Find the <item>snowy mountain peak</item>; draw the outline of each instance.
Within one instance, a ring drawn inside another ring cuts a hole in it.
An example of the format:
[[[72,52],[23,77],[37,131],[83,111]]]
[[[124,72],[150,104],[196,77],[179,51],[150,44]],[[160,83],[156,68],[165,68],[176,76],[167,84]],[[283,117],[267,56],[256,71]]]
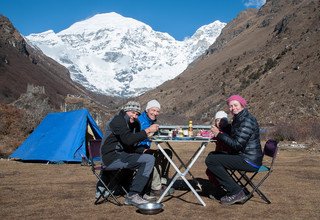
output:
[[[201,39],[213,39],[213,43],[215,41],[216,37],[218,37],[221,31],[226,24],[222,22],[218,21],[214,21],[214,22],[207,25],[201,26],[195,33],[192,37],[192,38]]]
[[[213,43],[220,33],[222,29],[226,24],[219,21],[200,27],[191,38],[188,38],[183,41],[177,41],[167,33],[157,32],[147,25],[134,19],[125,17],[113,12],[112,13],[98,14],[85,20],[77,22],[66,29],[56,34],[52,30],[37,34],[32,34],[26,37],[31,43],[38,47],[47,55],[68,68],[71,74],[73,80],[78,82],[93,91],[109,95],[126,97],[139,95],[149,90],[178,75],[195,59],[199,56]]]
[[[121,15],[114,12],[110,12],[112,13],[106,13],[94,15],[94,16],[85,20],[81,21],[75,23],[65,30],[61,31],[59,34],[63,35],[64,34],[71,34],[87,32],[100,30],[101,29],[108,29],[123,30],[134,29],[142,27],[142,26],[150,30],[152,28],[143,23],[134,19],[130,18],[124,17]]]

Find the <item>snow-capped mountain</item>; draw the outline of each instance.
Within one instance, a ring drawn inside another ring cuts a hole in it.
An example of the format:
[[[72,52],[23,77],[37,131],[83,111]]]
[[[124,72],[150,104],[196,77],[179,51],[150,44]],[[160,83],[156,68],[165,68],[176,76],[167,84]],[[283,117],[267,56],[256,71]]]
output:
[[[90,90],[108,95],[126,97],[139,95],[147,91],[180,74],[187,66],[191,62],[205,51],[215,40],[219,35],[222,29],[226,24],[219,21],[200,27],[193,36],[182,41],[178,41],[173,38],[169,34],[155,31],[149,26],[139,21],[129,18],[124,17],[116,13],[106,13],[104,14],[98,14],[88,19],[73,24],[69,28],[58,33],[55,33],[51,30],[41,33],[26,36],[27,40],[32,44],[40,48],[44,53],[69,69],[72,79],[88,88]]]

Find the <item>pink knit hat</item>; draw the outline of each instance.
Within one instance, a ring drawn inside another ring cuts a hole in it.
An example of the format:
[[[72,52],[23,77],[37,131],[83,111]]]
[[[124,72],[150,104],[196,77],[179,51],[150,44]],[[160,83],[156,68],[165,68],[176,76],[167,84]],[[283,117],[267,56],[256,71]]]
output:
[[[239,102],[244,108],[247,106],[247,102],[242,96],[238,95],[234,95],[230,96],[227,100],[227,104],[228,104],[232,101],[234,101],[234,100]]]

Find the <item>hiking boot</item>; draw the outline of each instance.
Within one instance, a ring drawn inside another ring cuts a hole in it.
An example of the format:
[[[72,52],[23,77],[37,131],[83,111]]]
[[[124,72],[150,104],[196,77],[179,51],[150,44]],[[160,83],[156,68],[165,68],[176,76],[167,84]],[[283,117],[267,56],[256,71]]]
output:
[[[150,195],[152,196],[156,196],[158,197],[162,195],[167,188],[167,186],[163,185],[160,190],[151,190]],[[170,188],[166,194],[165,196],[169,196],[173,194],[174,193],[174,189],[172,188]]]
[[[223,197],[220,199],[220,203],[224,205],[230,205],[236,203],[243,203],[248,199],[246,195],[242,189],[241,191],[233,195],[229,196],[227,195]]]
[[[219,200],[219,202],[221,198],[225,196],[227,192],[226,191],[222,186],[218,186],[220,187],[214,187],[209,194],[209,198],[213,200]]]
[[[103,193],[103,197],[106,198],[111,194],[103,187],[99,186],[98,188],[100,188],[96,190],[95,198],[98,199],[100,197],[102,197],[101,192]]]
[[[139,194],[135,194],[131,196],[127,195],[125,196],[125,200],[124,204],[127,205],[128,205],[139,206],[137,205],[148,203],[148,201],[142,198],[141,198]]]
[[[157,197],[145,194],[144,194],[142,198],[150,202],[156,202],[157,201]]]

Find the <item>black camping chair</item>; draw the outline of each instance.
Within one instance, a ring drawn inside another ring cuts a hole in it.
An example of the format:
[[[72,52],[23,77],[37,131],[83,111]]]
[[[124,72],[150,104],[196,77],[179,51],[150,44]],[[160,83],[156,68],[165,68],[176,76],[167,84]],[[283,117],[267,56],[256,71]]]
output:
[[[93,173],[97,178],[103,186],[103,190],[102,191],[100,187],[97,187],[97,189],[100,193],[100,194],[96,199],[94,203],[95,204],[99,204],[101,199],[105,200],[106,201],[112,201],[108,199],[111,197],[116,204],[120,206],[122,205],[118,200],[115,195],[115,193],[119,187],[122,189],[125,194],[127,194],[127,190],[123,186],[119,184],[119,174],[121,173],[122,169],[112,170],[108,169],[107,167],[102,164],[100,156],[101,156],[100,153],[101,139],[97,139],[99,140],[89,140],[88,145],[89,156],[90,164],[91,169]],[[112,172],[112,175],[109,175],[110,179],[107,182],[102,179],[99,173],[104,172],[107,171]]]
[[[243,187],[246,192],[247,190],[248,196],[248,200],[253,197],[254,192],[256,192],[260,197],[262,199],[268,204],[272,203],[271,202],[264,194],[259,188],[263,183],[269,176],[273,171],[273,167],[277,154],[278,150],[278,146],[277,141],[270,139],[265,143],[265,144],[263,152],[263,164],[259,169],[258,171],[254,172],[243,171],[235,170],[228,170],[229,173],[236,182]]]

